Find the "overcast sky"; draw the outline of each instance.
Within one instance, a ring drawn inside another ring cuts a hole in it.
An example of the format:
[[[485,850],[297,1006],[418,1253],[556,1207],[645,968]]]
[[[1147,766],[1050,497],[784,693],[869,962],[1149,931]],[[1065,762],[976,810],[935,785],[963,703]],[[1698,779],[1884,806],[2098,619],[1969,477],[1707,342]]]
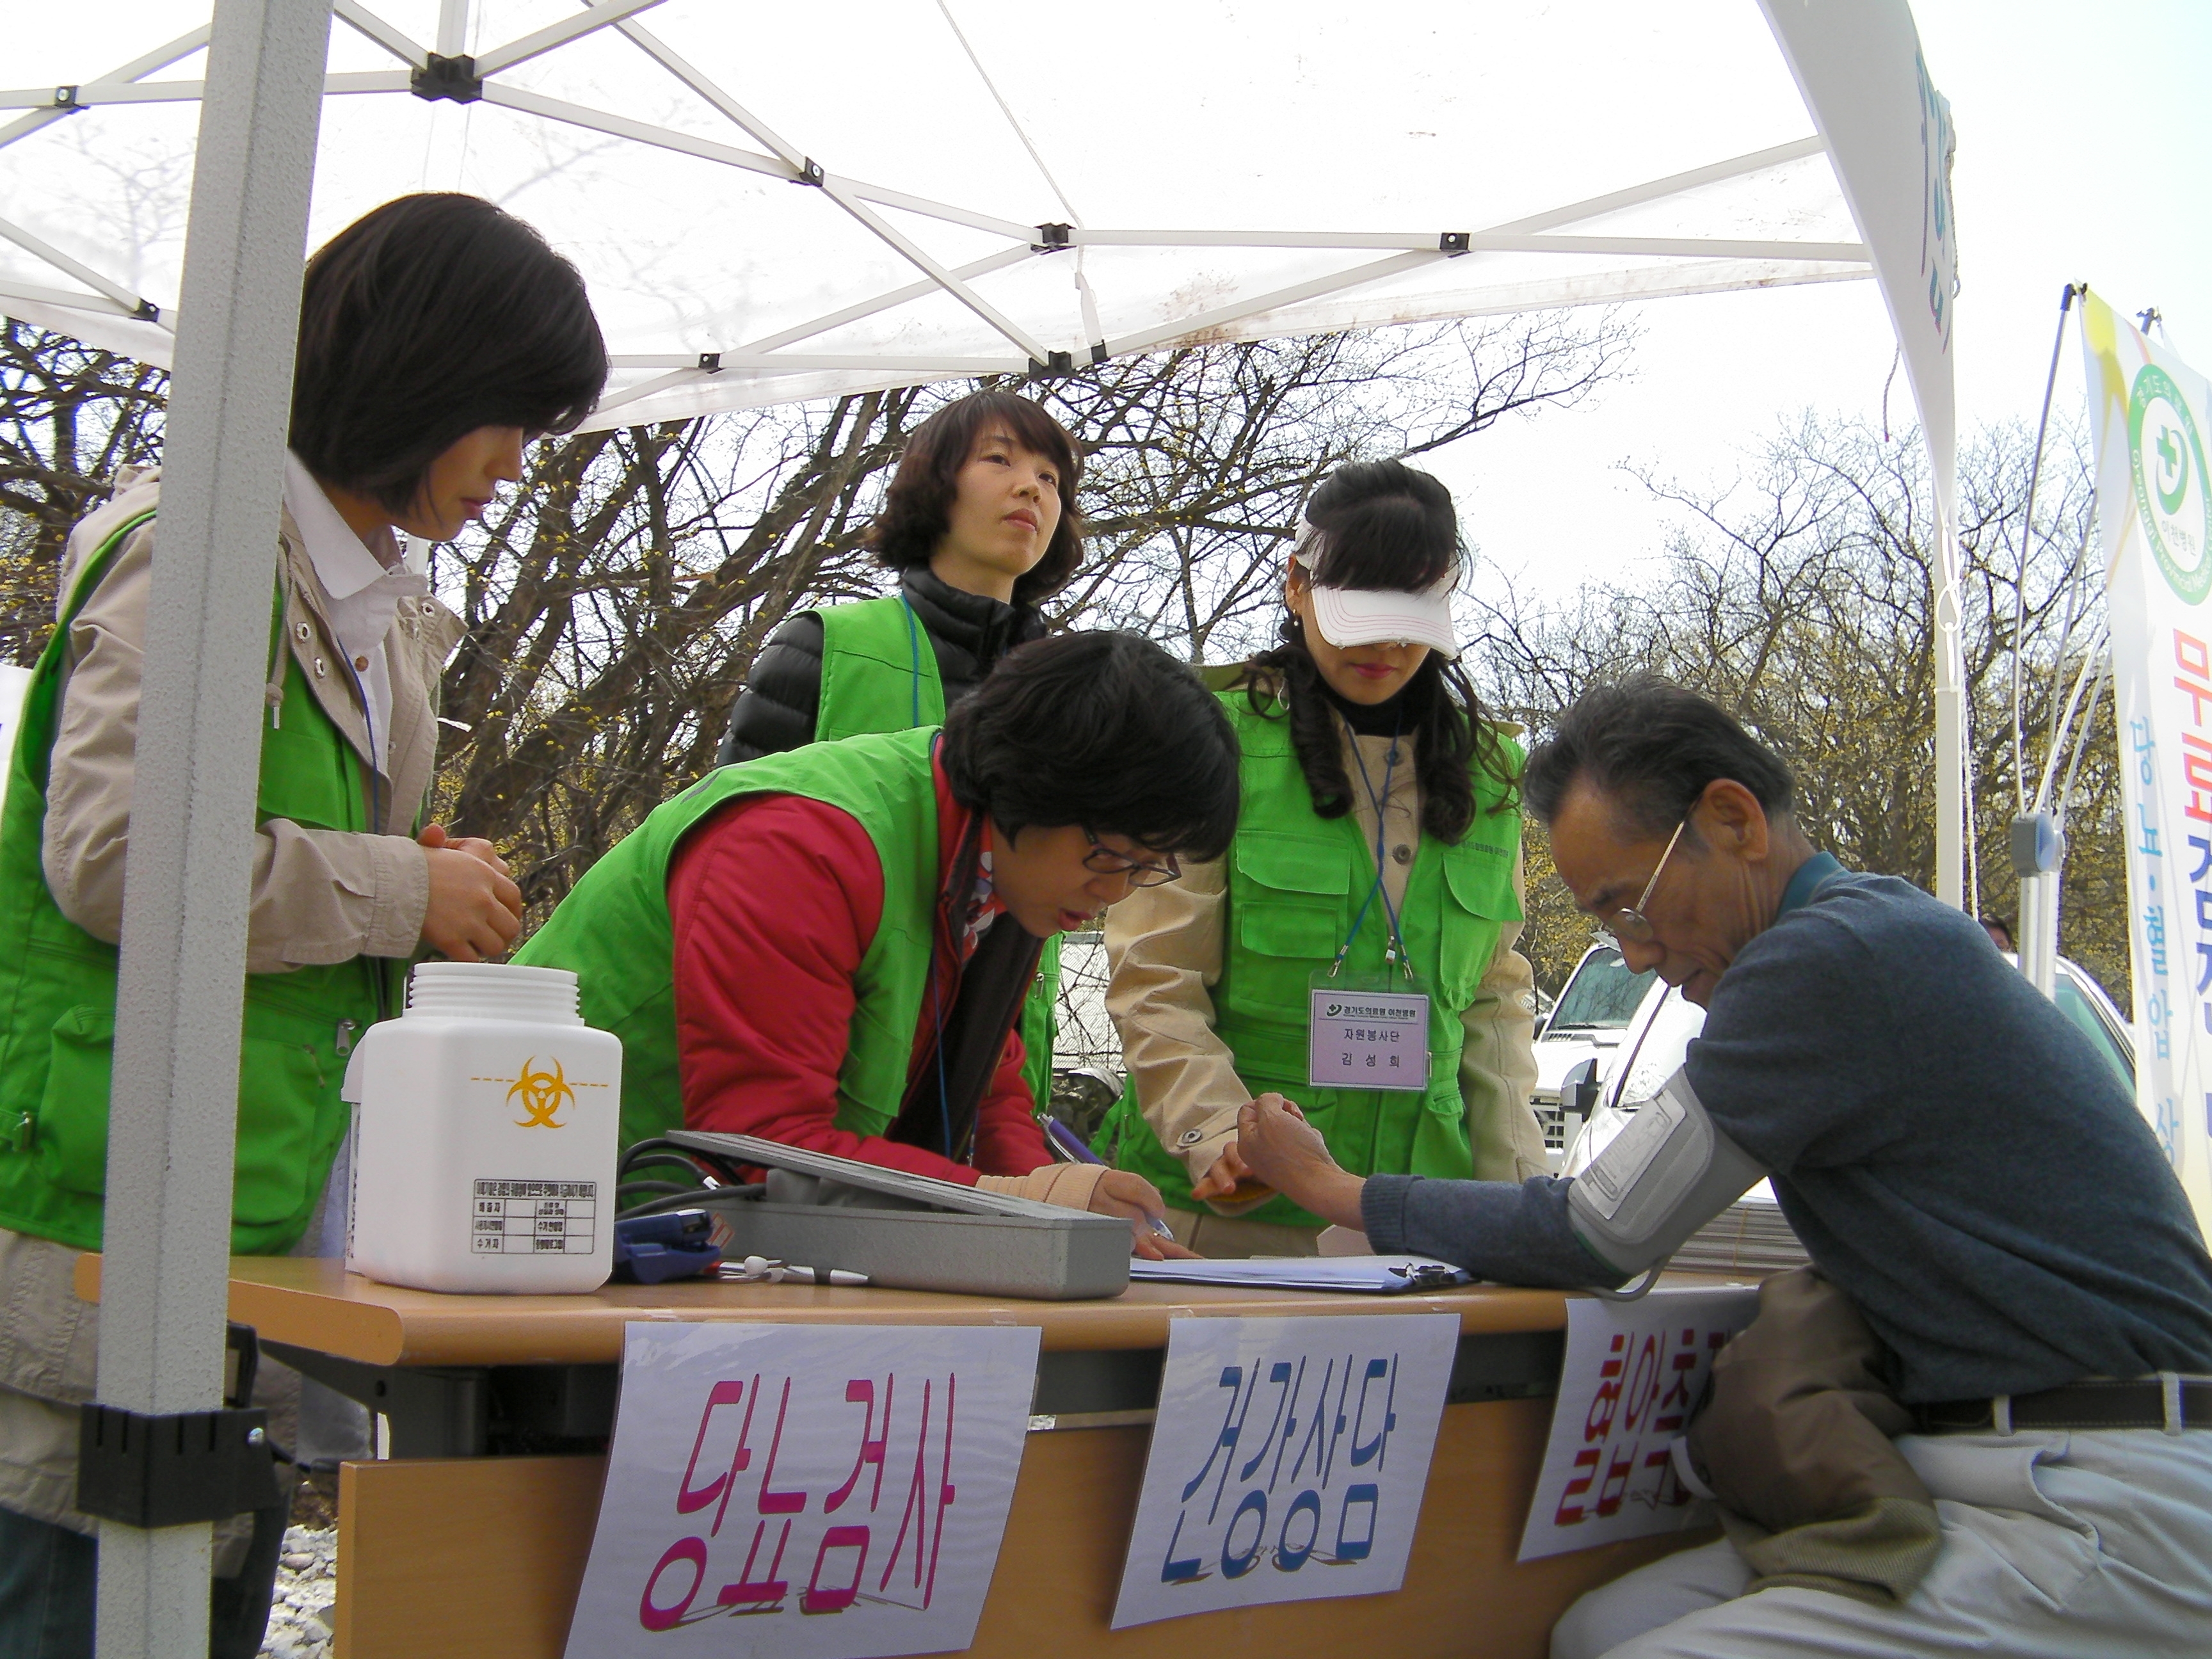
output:
[[[1912,0],[1927,64],[1953,109],[1958,137],[1954,179],[1961,275],[1954,342],[1961,441],[1983,424],[2036,417],[2064,283],[2082,280],[2124,313],[2155,305],[2166,319],[2169,342],[2201,370],[2212,370],[2212,125],[2204,100],[2212,81],[2212,4],[2206,0],[2106,0],[2094,7],[2041,0]],[[1632,381],[1612,386],[1577,409],[1510,420],[1441,454],[1432,465],[1455,489],[1468,537],[1523,591],[1561,595],[1582,582],[1626,574],[1662,550],[1670,520],[1620,462],[1690,481],[1728,482],[1779,427],[1805,410],[1849,416],[1878,411],[1895,343],[1878,289],[1869,281],[1655,301],[1632,309],[1644,331]],[[2054,417],[2081,417],[2079,346],[2070,331],[2060,362]],[[1903,372],[1889,394],[1892,422],[1913,418]]]

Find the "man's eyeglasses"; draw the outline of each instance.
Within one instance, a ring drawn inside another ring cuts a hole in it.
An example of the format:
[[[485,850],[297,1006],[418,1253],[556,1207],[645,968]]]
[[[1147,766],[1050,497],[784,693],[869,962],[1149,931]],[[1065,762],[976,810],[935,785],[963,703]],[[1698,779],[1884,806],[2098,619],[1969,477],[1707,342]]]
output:
[[[1639,944],[1652,943],[1656,931],[1644,911],[1688,822],[1686,817],[1676,828],[1650,878],[1634,907],[1616,910],[1605,924],[1616,939]]]
[[[1090,830],[1084,830],[1091,847],[1083,861],[1085,868],[1097,873],[1125,876],[1132,887],[1152,887],[1178,879],[1182,872],[1178,862],[1172,854],[1164,855],[1163,862],[1154,863],[1132,859],[1103,845]]]

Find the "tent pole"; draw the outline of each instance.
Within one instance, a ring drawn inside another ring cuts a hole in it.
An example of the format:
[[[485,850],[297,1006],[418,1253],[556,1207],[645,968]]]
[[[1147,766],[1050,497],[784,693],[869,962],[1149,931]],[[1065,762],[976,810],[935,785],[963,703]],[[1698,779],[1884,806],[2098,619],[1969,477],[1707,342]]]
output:
[[[1967,901],[1965,884],[1966,838],[1970,831],[1966,744],[1966,711],[1956,553],[1950,502],[1953,491],[1936,480],[1938,540],[1934,601],[1936,694],[1936,896],[1945,903],[1964,908]]]
[[[216,0],[198,140],[143,672],[120,959],[110,1127],[98,1397],[102,1404],[149,1415],[210,1409],[220,1403],[245,944],[261,692],[306,227],[328,44],[330,0]],[[144,1530],[106,1522],[100,1535],[96,1650],[100,1659],[204,1656],[208,1640],[210,1526],[201,1523]]]

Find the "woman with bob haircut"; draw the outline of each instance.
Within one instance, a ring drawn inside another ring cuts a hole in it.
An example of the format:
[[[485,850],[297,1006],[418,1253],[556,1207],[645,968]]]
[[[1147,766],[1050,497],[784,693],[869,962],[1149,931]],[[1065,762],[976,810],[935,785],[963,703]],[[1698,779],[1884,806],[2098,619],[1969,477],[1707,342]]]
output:
[[[1081,525],[1075,501],[1083,463],[1068,433],[1038,404],[1006,391],[974,392],[936,410],[912,433],[866,542],[880,562],[899,574],[898,592],[884,598],[800,611],[785,622],[761,652],[737,701],[720,759],[724,765],[848,736],[939,725],[1010,650],[1047,632],[1038,605],[1069,580],[1082,558]],[[1039,1112],[1048,1107],[1059,958],[1058,939],[1049,942],[1021,1029],[1027,1055],[1025,1073]]]
[[[1109,1007],[1125,1038],[1129,1083],[1107,1127],[1121,1167],[1146,1174],[1162,1191],[1177,1239],[1210,1256],[1313,1253],[1322,1221],[1254,1181],[1235,1152],[1238,1108],[1271,1091],[1297,1103],[1347,1170],[1513,1181],[1547,1172],[1542,1134],[1527,1102],[1534,1081],[1530,965],[1514,949],[1522,924],[1518,750],[1460,670],[1449,601],[1462,571],[1462,546],[1449,492],[1432,477],[1392,460],[1343,466],[1310,500],[1289,559],[1279,644],[1228,675],[1221,696],[1240,739],[1242,805],[1235,842],[1224,860],[1188,870],[1183,882],[1138,892],[1109,916]]]
[[[349,1117],[337,1094],[356,1036],[402,1007],[408,960],[422,951],[469,962],[502,954],[520,929],[521,896],[490,845],[422,821],[436,750],[435,695],[442,665],[461,632],[399,538],[451,540],[522,471],[525,443],[576,426],[600,395],[608,359],[580,276],[532,229],[486,201],[461,194],[420,194],[384,204],[339,233],[310,260],[304,276],[278,555],[270,600],[265,696],[253,838],[231,1243],[235,1254],[338,1253],[344,1206],[325,1204]],[[74,1507],[78,1408],[94,1386],[98,1316],[70,1291],[76,1255],[101,1245],[109,1069],[146,610],[158,542],[158,471],[118,477],[112,498],[73,532],[60,570],[56,627],[27,689],[0,830],[0,1292],[11,1315],[0,1334],[0,1652],[58,1659],[91,1655],[96,1522]],[[286,1513],[280,1508],[217,1527],[210,1653],[251,1656],[261,1643]]]

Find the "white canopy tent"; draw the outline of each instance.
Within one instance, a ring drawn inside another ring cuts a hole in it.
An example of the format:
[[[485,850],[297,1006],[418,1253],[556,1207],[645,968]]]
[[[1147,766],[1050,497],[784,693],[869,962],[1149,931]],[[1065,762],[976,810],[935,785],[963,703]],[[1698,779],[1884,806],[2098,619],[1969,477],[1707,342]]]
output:
[[[473,190],[531,219],[585,271],[618,365],[598,422],[629,423],[976,374],[1057,369],[1173,345],[1871,276],[1888,302],[1929,445],[1942,541],[1938,665],[1939,891],[1962,897],[1964,773],[1952,533],[1950,131],[1904,0],[1714,0],[1680,5],[1266,7],[1198,0],[1044,9],[997,0],[818,0],[801,8],[682,0],[98,0],[12,15],[0,117],[0,312],[176,368],[123,959],[109,1194],[144,1224],[111,1237],[101,1399],[144,1413],[204,1408],[214,1397],[244,930],[245,852],[230,833],[252,801],[259,647],[301,252],[380,200],[425,187]],[[102,1550],[102,1655],[193,1650],[205,1528],[110,1529]]]

